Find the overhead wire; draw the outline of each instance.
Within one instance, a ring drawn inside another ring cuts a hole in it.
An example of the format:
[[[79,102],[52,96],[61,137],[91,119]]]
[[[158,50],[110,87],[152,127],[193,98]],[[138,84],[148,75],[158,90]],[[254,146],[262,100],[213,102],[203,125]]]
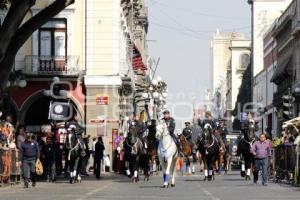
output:
[[[168,8],[176,10],[184,13],[198,15],[212,18],[216,18],[224,20],[236,20],[245,21],[249,19],[245,18],[232,17],[224,16],[214,15],[212,14],[202,13],[195,10],[189,9],[181,8],[171,5],[160,2],[156,0],[150,0],[151,3],[152,1],[152,5],[158,4],[159,5]]]

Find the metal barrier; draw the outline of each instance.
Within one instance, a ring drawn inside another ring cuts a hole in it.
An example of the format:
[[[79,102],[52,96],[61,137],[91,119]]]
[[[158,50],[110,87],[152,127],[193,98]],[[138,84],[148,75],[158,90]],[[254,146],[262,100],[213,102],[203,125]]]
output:
[[[18,166],[19,156],[19,151],[15,149],[2,149],[4,148],[0,149],[0,186],[3,186],[7,184],[16,184],[20,183],[21,179],[21,170],[19,164]]]
[[[275,175],[274,180],[277,182],[284,182],[290,184],[296,185],[298,186],[300,182],[299,179],[300,178],[299,173],[299,156],[300,156],[299,152],[299,148],[295,145],[280,145],[275,148],[274,153],[274,159]]]

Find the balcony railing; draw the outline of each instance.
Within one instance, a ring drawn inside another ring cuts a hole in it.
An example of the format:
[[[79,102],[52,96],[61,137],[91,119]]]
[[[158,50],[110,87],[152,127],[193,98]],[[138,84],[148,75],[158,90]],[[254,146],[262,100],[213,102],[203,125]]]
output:
[[[78,75],[80,74],[81,70],[79,66],[79,56],[45,56],[29,55],[31,56],[26,56],[25,61],[25,71],[23,71],[24,74],[33,75],[67,75],[71,76]]]

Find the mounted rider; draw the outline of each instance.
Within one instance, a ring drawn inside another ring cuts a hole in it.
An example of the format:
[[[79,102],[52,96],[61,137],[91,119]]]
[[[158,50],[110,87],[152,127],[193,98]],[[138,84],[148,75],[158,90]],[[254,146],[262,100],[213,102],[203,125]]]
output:
[[[72,120],[66,124],[67,130],[74,134],[76,139],[77,139],[80,146],[82,150],[81,155],[84,156],[85,156],[86,153],[85,152],[86,147],[84,142],[83,139],[84,128],[83,127],[78,121],[78,117],[76,114],[73,119],[74,120]]]
[[[151,123],[147,128],[148,130],[148,141],[153,143],[157,149],[158,146],[158,140],[156,138],[156,133],[157,129],[156,131],[157,122],[154,118],[153,120],[152,118]]]
[[[144,133],[146,132],[147,128],[144,122],[140,120],[140,117],[139,116],[135,116],[133,122],[132,120],[129,127],[129,131],[130,130],[134,129],[137,135],[135,135],[139,138],[143,145],[146,150],[147,148],[147,146],[144,140]]]
[[[228,133],[228,131],[225,125],[224,120],[221,119],[217,124],[216,131],[215,130],[214,134],[218,140],[218,141],[220,145],[223,149],[224,150],[226,150],[226,137]]]
[[[185,122],[185,127],[182,132],[182,133],[185,137],[187,141],[191,144],[192,142],[192,136],[193,132],[192,130],[191,123],[189,122]]]
[[[205,125],[209,124],[213,131],[216,127],[216,125],[215,121],[212,116],[211,112],[207,111],[206,113],[205,111],[205,119],[203,119],[201,125],[202,129],[205,129]]]
[[[170,112],[169,110],[165,110],[163,113],[164,116],[163,116],[162,120],[167,124],[168,130],[176,145],[179,152],[179,156],[180,154],[183,158],[183,154],[180,142],[178,140],[175,134],[175,125],[176,127],[175,119],[170,116]]]

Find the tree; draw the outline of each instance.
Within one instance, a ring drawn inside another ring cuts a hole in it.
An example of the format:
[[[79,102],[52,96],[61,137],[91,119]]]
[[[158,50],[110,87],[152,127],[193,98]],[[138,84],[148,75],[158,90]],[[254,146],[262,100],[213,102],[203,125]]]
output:
[[[56,0],[51,3],[45,8],[36,15],[31,17],[30,19],[23,23],[26,15],[35,4],[37,0],[0,0],[0,9],[6,9],[7,13],[2,25],[0,25],[0,91],[4,91],[2,90],[5,89],[10,73],[12,70],[15,58],[18,51],[26,41],[33,33],[35,31],[48,21],[55,16],[64,9],[75,2],[75,0]]]
[[[233,116],[237,116],[238,114],[239,108],[244,108],[244,105],[252,101],[251,96],[251,90],[252,92],[251,85],[251,64],[249,64],[243,75],[242,80],[241,87],[240,87],[237,99],[235,106],[235,108],[232,113]],[[235,119],[233,123],[233,129],[235,130],[239,130],[240,128],[240,121],[237,119]],[[248,107],[247,109],[249,109]]]

